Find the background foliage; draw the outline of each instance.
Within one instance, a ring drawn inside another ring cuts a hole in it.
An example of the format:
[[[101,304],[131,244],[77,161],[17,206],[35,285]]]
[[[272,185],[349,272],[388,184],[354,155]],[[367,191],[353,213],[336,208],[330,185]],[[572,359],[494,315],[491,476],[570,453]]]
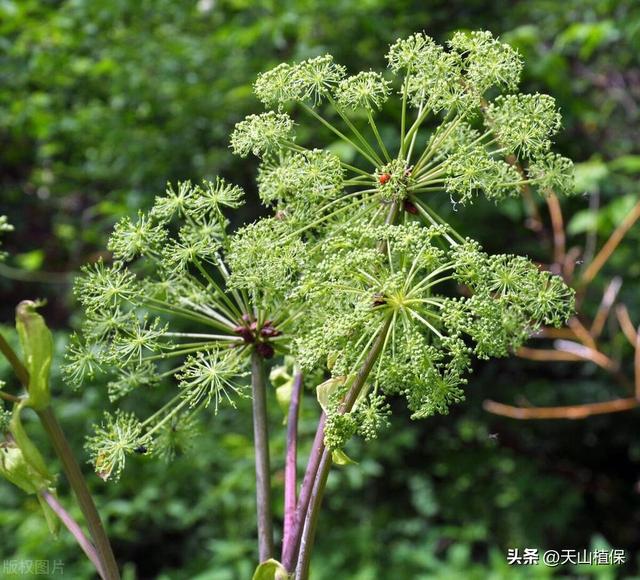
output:
[[[13,256],[0,270],[0,319],[11,325],[14,305],[22,298],[47,297],[46,317],[56,327],[60,353],[75,320],[69,282],[81,264],[104,253],[106,233],[119,217],[148,206],[168,181],[223,176],[244,186],[255,200],[253,164],[231,156],[227,136],[236,121],[258,108],[250,87],[257,73],[279,62],[330,53],[353,71],[381,65],[386,46],[396,38],[421,29],[442,42],[456,29],[486,28],[517,47],[525,57],[524,90],[548,92],[556,97],[565,121],[556,150],[578,162],[578,188],[586,194],[565,205],[571,244],[591,248],[606,238],[638,199],[640,68],[640,5],[632,0],[505,0],[488,3],[474,0],[251,1],[243,0],[0,0],[0,210],[17,227],[4,244]],[[348,453],[361,463],[339,470],[331,477],[318,545],[315,578],[401,578],[486,578],[551,577],[552,570],[510,569],[504,561],[507,547],[576,548],[611,546],[632,554],[630,564],[616,572],[602,567],[569,573],[604,578],[636,575],[640,545],[640,449],[634,412],[566,422],[523,423],[488,415],[480,406],[486,397],[512,402],[525,398],[537,404],[565,404],[616,397],[616,387],[593,365],[527,363],[513,359],[478,366],[467,390],[467,400],[448,416],[412,423],[399,407],[391,431],[362,451],[356,442]],[[129,466],[118,485],[106,485],[89,475],[113,539],[115,550],[130,577],[225,579],[250,577],[254,557],[253,462],[248,408],[207,418],[190,454],[166,465],[141,459]],[[71,577],[90,577],[90,570],[67,535],[52,541],[34,501],[2,483],[0,497],[0,559],[61,559]],[[517,251],[545,261],[551,240],[527,229],[523,205],[515,200],[496,207],[482,201],[464,213],[466,227],[489,251]],[[640,264],[637,251],[640,234],[636,227],[616,253],[588,296],[587,310],[597,307],[599,292],[616,272],[624,275],[621,298],[639,321]],[[74,393],[57,380],[59,415],[80,454],[83,438],[107,401],[105,388]],[[273,403],[272,448],[279,469],[285,443],[279,438],[281,417]],[[311,439],[316,410],[311,395],[303,411],[302,433]],[[614,334],[611,356],[629,366],[629,352]],[[254,200],[237,219],[247,221],[262,211]]]

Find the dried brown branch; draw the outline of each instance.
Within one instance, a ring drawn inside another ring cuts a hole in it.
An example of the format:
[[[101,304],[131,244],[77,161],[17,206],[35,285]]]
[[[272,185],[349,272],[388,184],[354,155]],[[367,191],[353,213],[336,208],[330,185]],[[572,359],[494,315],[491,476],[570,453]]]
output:
[[[553,192],[546,196],[546,201],[550,216],[552,225],[554,254],[554,261],[555,269],[560,272],[565,261],[566,247],[566,239],[564,227],[564,222],[561,207],[558,198]]]
[[[541,330],[530,338],[547,339],[557,339],[562,338],[566,339],[573,340],[577,338],[574,332],[570,328],[564,327],[560,328],[550,327],[543,327]]]
[[[611,256],[626,234],[640,217],[640,200],[633,208],[620,225],[616,228],[607,241],[583,273],[580,280],[580,284],[584,287],[590,283]]]
[[[603,353],[597,350],[576,342],[564,340],[556,340],[554,344],[555,348],[559,351],[573,354],[581,359],[592,362],[604,369],[611,372],[615,372],[619,369],[617,363]]]
[[[568,250],[566,255],[563,267],[563,275],[564,279],[568,282],[572,280],[575,271],[575,267],[578,259],[582,253],[582,249],[578,247],[573,247]]]
[[[636,345],[636,330],[630,318],[627,307],[622,304],[616,306],[615,312],[622,331],[625,336],[631,345],[635,347]]]
[[[516,355],[521,358],[537,361],[576,361],[583,360],[582,358],[574,354],[566,352],[562,352],[554,349],[537,349],[525,347],[522,347],[516,351]]]
[[[595,338],[600,336],[604,328],[605,323],[619,291],[622,285],[622,277],[616,276],[611,280],[606,289],[599,307],[590,329],[590,334]]]
[[[539,419],[583,419],[590,416],[625,411],[635,408],[640,404],[636,398],[622,398],[609,401],[568,406],[544,407],[521,407],[509,405],[490,400],[484,400],[483,407],[486,411],[498,415],[522,420]]]
[[[578,318],[574,316],[568,321],[568,325],[580,342],[584,345],[588,347],[593,350],[597,350],[597,346],[595,341],[586,327],[582,324]]]

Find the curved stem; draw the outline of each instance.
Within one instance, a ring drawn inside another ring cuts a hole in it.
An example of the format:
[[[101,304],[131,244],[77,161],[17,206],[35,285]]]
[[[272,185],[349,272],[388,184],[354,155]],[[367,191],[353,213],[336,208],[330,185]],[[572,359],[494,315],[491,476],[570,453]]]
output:
[[[319,464],[310,496],[309,506],[306,512],[304,529],[301,534],[300,549],[298,560],[296,580],[306,580],[320,505],[331,465],[331,453],[321,441]],[[385,320],[375,339],[368,354],[358,372],[340,408],[340,413],[347,413],[353,408],[358,396],[383,349],[391,323],[392,317],[388,316]],[[304,536],[305,543],[301,542]]]
[[[259,558],[262,563],[273,556],[273,530],[271,508],[270,465],[266,399],[266,387],[264,375],[263,359],[255,350],[251,356],[252,369],[251,374],[252,389],[253,395],[252,399],[255,455],[257,517],[258,523]]]
[[[0,351],[8,361],[13,369],[19,381],[23,384],[25,388],[28,388],[29,378],[28,372],[18,357],[13,349],[2,335],[0,333]]]
[[[95,548],[88,539],[79,525],[58,501],[56,497],[46,490],[40,492],[41,498],[48,504],[51,509],[59,518],[65,526],[74,537],[81,548],[90,561],[91,561],[102,578],[106,577],[102,570],[100,561]]]
[[[38,415],[61,462],[68,481],[73,490],[84,516],[98,554],[106,580],[119,580],[120,576],[117,564],[110,543],[106,534],[100,517],[79,466],[68,443],[51,407],[50,406],[42,411],[38,411]]]
[[[325,447],[321,457],[319,469],[320,476],[315,482],[311,496],[310,505],[305,522],[300,544],[300,551],[296,573],[296,580],[307,580],[309,573],[311,551],[315,540],[315,536],[319,514],[319,508],[321,504],[332,461],[331,453]]]
[[[119,580],[120,576],[117,564],[108,538],[106,534],[94,502],[72,450],[59,424],[51,406],[36,412],[60,460],[70,486],[73,490],[85,519],[94,542],[105,580]],[[0,334],[0,349],[12,366],[16,375],[25,388],[28,388],[29,380],[29,373],[7,341]]]
[[[287,540],[283,545],[282,564],[288,572],[293,572],[297,561],[297,553],[299,548],[305,520],[314,485],[314,481],[320,464],[324,447],[323,441],[326,416],[324,411],[320,417],[301,488],[296,510],[295,519],[293,529]]]

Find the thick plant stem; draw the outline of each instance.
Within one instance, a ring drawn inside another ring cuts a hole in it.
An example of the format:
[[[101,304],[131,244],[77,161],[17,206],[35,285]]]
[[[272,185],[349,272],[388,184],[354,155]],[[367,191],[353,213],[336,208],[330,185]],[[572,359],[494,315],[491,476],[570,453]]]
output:
[[[70,485],[73,490],[84,516],[96,549],[103,571],[105,580],[119,580],[120,576],[115,558],[109,541],[104,529],[102,522],[78,464],[51,407],[48,407],[42,411],[38,411],[38,415],[51,441],[55,451],[62,463],[63,469]]]
[[[252,378],[254,442],[255,454],[256,489],[259,551],[260,562],[264,562],[273,556],[273,530],[271,508],[270,466],[266,398],[266,387],[264,375],[263,360],[259,353],[255,351],[251,355],[252,369]]]
[[[296,510],[293,529],[283,546],[282,564],[289,573],[293,572],[297,559],[297,554],[300,544],[303,528],[313,489],[315,479],[321,460],[324,448],[323,440],[324,436],[324,428],[326,421],[326,414],[323,412],[320,417],[311,451],[309,457],[301,488]]]
[[[64,508],[58,501],[56,497],[46,490],[39,493],[42,498],[59,518],[65,526],[74,537],[81,548],[90,561],[93,563],[102,579],[106,577],[102,570],[100,561],[95,548],[88,539],[79,525]]]
[[[294,532],[283,548],[283,565],[288,572],[292,572],[295,567],[298,572],[308,569],[319,509],[325,485],[332,462],[331,455],[324,445],[324,428],[327,416],[323,412],[320,419],[301,490],[297,508]],[[349,412],[353,406],[384,345],[392,317],[388,317],[385,321],[353,383],[341,407],[341,413]],[[393,224],[399,213],[399,201],[394,201],[389,207],[385,221],[386,225]],[[377,247],[378,251],[385,252],[387,246],[382,240]],[[301,545],[303,534],[305,538],[305,546]]]
[[[311,554],[319,510],[326,482],[332,462],[331,457],[331,452],[327,450],[322,439],[318,450],[320,456],[317,470],[312,487],[309,503],[305,513],[304,526],[301,537],[297,562],[297,569],[296,580],[306,579],[305,575],[300,576],[300,572],[308,574],[309,563]],[[340,408],[341,414],[351,411],[355,402],[378,358],[384,346],[391,323],[392,317],[387,316],[355,378]]]
[[[300,543],[300,549],[296,571],[296,580],[307,580],[309,575],[310,560],[311,552],[315,539],[315,535],[319,514],[319,510],[322,500],[332,461],[332,457],[330,451],[324,447],[318,471],[318,476],[315,482],[311,496],[309,508],[305,519],[303,531]]]
[[[302,374],[299,370],[295,375],[292,387],[291,397],[287,421],[286,450],[284,485],[284,518],[283,551],[293,530],[295,523],[297,492],[296,488],[297,484],[297,447],[298,425],[300,398],[303,382],[303,378]]]

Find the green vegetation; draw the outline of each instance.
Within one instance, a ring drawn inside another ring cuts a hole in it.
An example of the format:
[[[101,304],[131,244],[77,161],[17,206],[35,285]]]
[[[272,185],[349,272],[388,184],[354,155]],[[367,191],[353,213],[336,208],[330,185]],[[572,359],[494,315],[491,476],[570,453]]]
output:
[[[519,3],[363,3],[125,2],[6,2],[1,5],[3,80],[0,98],[2,189],[3,247],[10,256],[0,265],[3,319],[9,325],[21,299],[47,298],[41,311],[54,329],[51,389],[59,419],[81,461],[92,460],[104,483],[87,468],[86,475],[125,577],[249,578],[257,562],[249,374],[257,364],[275,367],[267,391],[276,542],[287,506],[283,413],[294,386],[293,360],[303,368],[307,392],[300,411],[300,470],[306,461],[320,411],[311,387],[323,383],[317,397],[328,416],[324,440],[336,465],[329,477],[313,555],[313,577],[491,577],[547,577],[560,570],[507,566],[506,548],[625,548],[627,565],[579,570],[590,577],[631,577],[637,566],[635,476],[639,454],[634,435],[634,325],[638,325],[637,190],[638,8],[631,2],[529,0]],[[39,503],[6,483],[0,503],[3,560],[62,560],[72,577],[92,577],[91,566],[66,532],[51,540]],[[525,408],[568,408],[592,414],[580,404],[626,401],[626,412],[592,415],[582,421],[528,422],[499,417],[482,409],[485,398]],[[43,431],[24,414],[25,429],[45,457],[52,457]],[[69,513],[80,521],[62,478],[56,488]],[[382,51],[400,37],[387,56],[398,80],[380,71]],[[8,366],[1,368],[7,394],[21,391]],[[528,340],[520,358],[503,358],[527,341],[532,324],[543,335]],[[489,28],[501,41],[463,31]],[[3,333],[17,350],[19,337],[7,327]],[[88,263],[74,293],[69,282]],[[270,112],[260,114],[251,89]],[[0,425],[10,429],[11,419],[3,410]],[[579,317],[570,319],[574,293]],[[456,284],[473,290],[460,297]]]

